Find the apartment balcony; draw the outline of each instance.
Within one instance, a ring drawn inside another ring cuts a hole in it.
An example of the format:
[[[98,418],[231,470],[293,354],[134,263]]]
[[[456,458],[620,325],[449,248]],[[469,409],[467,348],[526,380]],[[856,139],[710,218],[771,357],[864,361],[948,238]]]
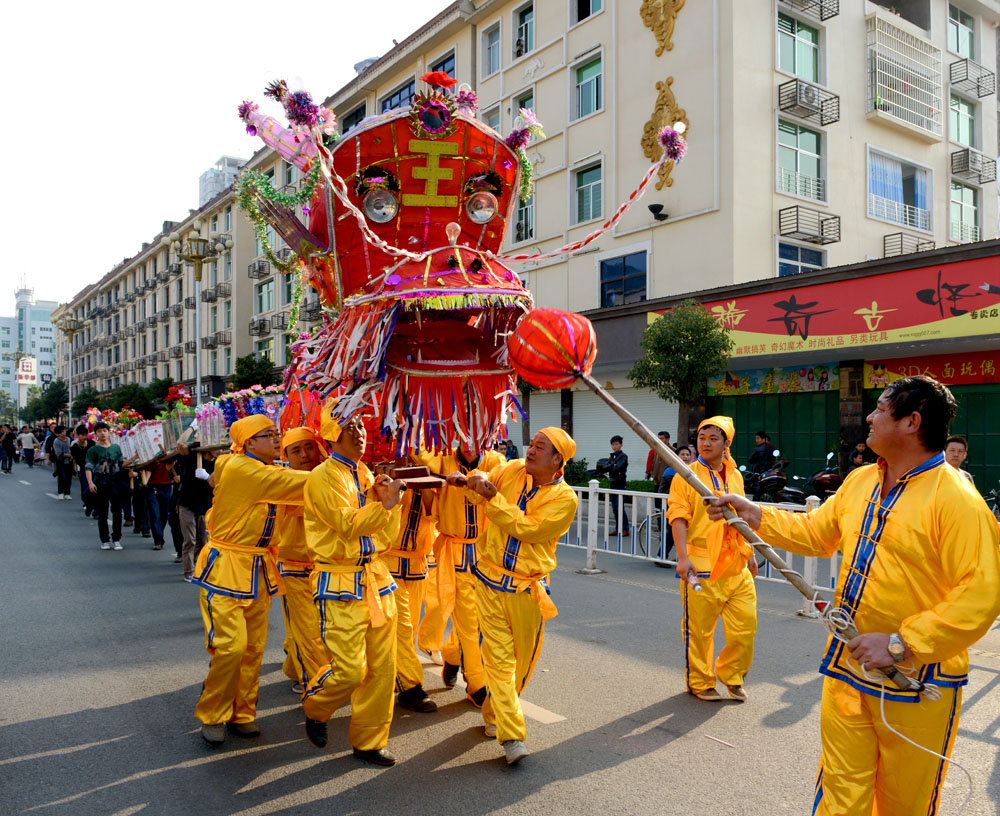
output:
[[[779,211],[779,236],[822,245],[841,241],[841,228],[839,216],[800,206],[793,206]]]
[[[290,258],[293,254],[292,250],[288,247],[283,247],[275,253],[277,257],[281,260],[286,260]]]
[[[253,336],[265,336],[270,333],[271,329],[270,320],[265,317],[263,318],[254,318],[249,321],[249,333]]]
[[[198,345],[197,341],[192,340],[190,341],[185,341],[184,345],[184,349],[185,353],[197,353]]]
[[[183,305],[185,309],[191,310],[195,310],[197,305],[196,298],[192,296],[187,296],[189,297],[185,297]]]
[[[868,211],[869,216],[905,226],[930,231],[931,227],[931,211],[901,202],[896,201],[874,194],[869,194]]]
[[[136,333],[136,328],[133,324],[133,326],[129,326],[125,328],[124,333],[126,337],[134,337]]]
[[[134,370],[134,361],[126,361],[121,364],[121,371],[124,373]]]
[[[170,358],[182,358],[184,351],[182,345],[178,344],[170,347]]]
[[[231,332],[227,331],[220,331],[215,333],[214,337],[218,345],[223,346],[227,346],[231,344]]]
[[[952,242],[961,243],[971,243],[980,241],[980,230],[977,225],[961,222],[956,222],[952,221],[950,224],[949,238]]]
[[[200,294],[202,302],[209,302],[207,303],[215,302],[217,299],[216,289],[212,288],[207,288],[202,290]]]
[[[146,292],[150,292],[156,289],[157,283],[155,279],[151,277],[145,281],[143,287]]]
[[[158,322],[158,317],[157,313],[151,313],[147,319],[149,326],[155,326]]]
[[[218,346],[218,342],[214,334],[209,336],[201,338],[201,349],[214,349]]]
[[[953,176],[972,181],[979,184],[997,181],[996,170],[996,160],[985,155],[971,148],[961,150],[951,153],[951,172]]]
[[[135,369],[145,369],[147,365],[146,357],[139,357],[135,362]]]
[[[136,294],[134,290],[128,292],[125,296],[126,302],[131,303],[136,300]]]
[[[840,121],[840,97],[816,85],[800,79],[796,79],[781,84],[778,89],[778,106],[780,110],[825,126]]]
[[[784,5],[794,9],[805,15],[821,21],[824,21],[839,14],[839,0],[782,0],[779,5]]]
[[[177,317],[181,317],[184,312],[184,303],[175,303],[170,308],[170,312],[172,316]]]
[[[178,276],[183,272],[183,267],[181,263],[177,262],[170,264],[167,268],[167,272],[172,276]]]
[[[162,349],[155,353],[156,359],[160,362],[167,362],[169,359],[169,353],[167,349]]]
[[[794,172],[782,167],[778,168],[777,188],[779,192],[820,201],[825,201],[825,185],[824,180],[807,175]]]
[[[216,293],[219,298],[230,297],[232,290],[232,284],[228,282],[220,282],[215,288]]]
[[[996,74],[970,59],[966,58],[951,63],[949,70],[949,80],[953,89],[981,98],[993,95],[996,91]]]
[[[263,259],[259,259],[252,262],[248,265],[248,276],[252,279],[262,279],[271,275],[271,266],[269,261]]]
[[[290,324],[290,315],[287,313],[281,313],[271,317],[271,327],[275,330],[287,330]]]
[[[143,331],[146,329],[147,323],[145,319],[143,319],[136,322],[135,327],[136,331]]]
[[[155,274],[155,278],[156,282],[160,283],[164,283],[168,281],[169,277],[169,272],[167,268],[156,273]]]
[[[296,193],[298,189],[298,182],[291,182],[281,187],[279,192],[284,194],[289,195]]]
[[[314,321],[318,320],[322,317],[323,313],[322,307],[318,304],[313,304],[303,307],[300,313],[303,320],[308,321]]]
[[[905,131],[926,141],[939,141],[943,134],[943,82],[941,52],[931,44],[901,29],[875,13],[866,18],[867,72],[867,117]]]
[[[887,258],[935,249],[935,242],[929,239],[917,237],[901,232],[888,234],[883,237],[883,257]]]
[[[165,308],[157,311],[157,317],[161,323],[167,320],[169,316],[169,310]]]

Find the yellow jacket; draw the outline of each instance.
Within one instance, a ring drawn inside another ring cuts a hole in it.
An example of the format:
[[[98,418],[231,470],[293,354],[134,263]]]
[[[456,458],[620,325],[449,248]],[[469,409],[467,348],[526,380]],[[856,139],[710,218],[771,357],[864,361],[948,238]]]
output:
[[[279,508],[277,517],[278,559],[279,573],[283,576],[305,577],[309,575],[312,569],[311,558],[305,539],[304,506],[285,505]]]
[[[398,534],[401,513],[399,505],[387,512],[371,490],[375,478],[364,463],[356,464],[336,454],[332,455],[309,473],[305,493],[304,525],[307,548],[316,569],[313,574],[314,598],[336,600],[361,599],[363,586],[376,587],[380,596],[394,591],[397,587],[380,555],[388,550]]]
[[[687,522],[687,549],[689,557],[699,577],[716,580],[739,573],[746,565],[752,554],[752,548],[727,526],[710,522],[701,496],[679,474],[672,479],[668,499],[668,522],[681,519]],[[690,466],[697,476],[718,495],[728,492],[744,495],[744,483],[742,475],[729,460],[724,463],[722,473],[715,471],[700,456]]]
[[[276,518],[279,505],[302,505],[304,498],[303,493],[308,473],[265,464],[248,453],[221,456],[216,464],[213,506],[207,517],[209,541],[200,554],[195,570],[194,583],[213,593],[244,599],[258,597],[258,576],[263,574],[267,591],[272,595],[279,591],[280,585],[276,567],[277,545],[275,538]]]
[[[905,473],[884,500],[880,501],[884,464],[870,465],[853,470],[832,498],[811,514],[797,514],[764,507],[760,536],[769,543],[799,554],[828,557],[839,549],[843,555],[835,605],[852,614],[859,632],[899,633],[914,655],[913,660],[922,681],[952,688],[967,684],[968,647],[981,638],[1000,614],[1000,537],[996,521],[981,497],[969,490],[959,472],[945,464],[942,453]],[[842,643],[831,638],[819,670],[868,694],[878,696],[881,686],[864,678]],[[887,687],[886,699],[918,701],[917,695]]]
[[[409,490],[403,494],[400,514],[401,520],[399,532],[393,547],[382,556],[393,578],[403,580],[424,580],[427,576],[427,556],[431,551],[437,535],[433,508],[429,512],[423,503],[421,491]]]

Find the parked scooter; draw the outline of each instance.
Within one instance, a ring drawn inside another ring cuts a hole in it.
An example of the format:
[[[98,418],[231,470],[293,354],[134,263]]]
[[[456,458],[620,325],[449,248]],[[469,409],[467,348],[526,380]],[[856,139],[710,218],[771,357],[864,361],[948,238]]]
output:
[[[744,489],[747,496],[758,502],[779,502],[787,500],[781,497],[787,485],[787,475],[785,471],[788,461],[780,459],[780,450],[775,449],[772,454],[774,461],[771,467],[764,474],[747,473],[744,465],[739,468],[744,474]]]
[[[835,493],[845,479],[836,463],[830,463],[834,458],[834,452],[829,452],[826,457],[826,466],[816,471],[807,479],[794,475],[792,480],[805,481],[803,495],[815,495],[824,500]],[[802,503],[805,503],[804,497]]]

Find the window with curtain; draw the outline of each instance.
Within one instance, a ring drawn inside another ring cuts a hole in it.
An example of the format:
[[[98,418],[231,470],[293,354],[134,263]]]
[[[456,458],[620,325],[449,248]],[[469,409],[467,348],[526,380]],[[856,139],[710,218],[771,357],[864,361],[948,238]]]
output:
[[[576,219],[577,223],[599,218],[602,212],[602,169],[600,165],[596,165],[576,172],[576,198],[577,206]]]
[[[576,68],[576,118],[583,117],[601,109],[602,105],[602,59],[598,57]]]
[[[931,216],[929,194],[929,173],[924,169],[882,154],[871,152],[869,156],[869,193],[868,216],[907,226],[927,230],[931,230]]]
[[[961,144],[967,147],[976,148],[976,104],[951,93],[950,100],[949,123],[949,134],[951,141]]]
[[[515,49],[514,54],[516,58],[528,53],[534,49],[534,13],[533,4],[530,4],[516,11],[516,24]]]
[[[778,13],[779,69],[811,82],[819,82],[819,30],[785,14]]]
[[[818,132],[790,122],[778,120],[778,187],[779,191],[822,201],[825,197],[824,185],[822,177],[822,135]]]
[[[483,33],[482,46],[482,76],[485,77],[497,72],[500,68],[500,49],[501,45],[500,34],[500,25],[497,23]]]
[[[948,4],[949,15],[947,31],[948,50],[964,58],[974,59],[975,21],[973,17],[953,4]]]
[[[950,199],[950,240],[957,242],[965,243],[979,240],[978,213],[978,190],[967,185],[952,180]]]

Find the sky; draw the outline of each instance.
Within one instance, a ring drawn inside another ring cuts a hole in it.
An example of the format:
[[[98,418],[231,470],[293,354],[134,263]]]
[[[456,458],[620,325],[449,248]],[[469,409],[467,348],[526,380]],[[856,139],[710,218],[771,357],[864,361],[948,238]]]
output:
[[[37,299],[64,302],[157,236],[164,220],[179,220],[198,205],[198,177],[225,154],[248,159],[263,143],[247,134],[235,111],[243,97],[259,102],[262,110],[281,117],[281,106],[263,97],[262,90],[271,79],[286,78],[291,88],[308,90],[318,102],[354,78],[353,64],[385,53],[449,5],[448,0],[325,0],[302,0],[286,4],[248,0],[230,2],[177,0],[169,4],[107,2],[77,3],[56,0],[15,4],[4,12],[5,41],[0,56],[6,90],[1,98],[11,122],[0,130],[0,144],[7,159],[6,188],[0,196],[0,215],[7,254],[0,264],[0,315],[14,315],[14,290],[26,283]]]

